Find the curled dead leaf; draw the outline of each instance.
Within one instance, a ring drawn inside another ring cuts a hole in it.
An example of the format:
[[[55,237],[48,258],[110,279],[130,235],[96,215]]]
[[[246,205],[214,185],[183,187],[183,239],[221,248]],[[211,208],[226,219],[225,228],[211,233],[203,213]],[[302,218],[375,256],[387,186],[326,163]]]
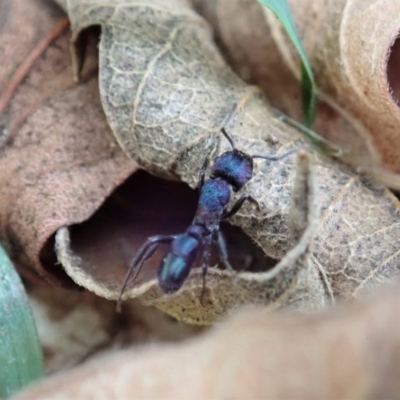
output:
[[[100,353],[105,352],[111,348],[115,350],[125,348],[129,345],[139,346],[149,342],[155,343],[180,341],[186,338],[191,337],[200,332],[201,328],[179,323],[160,311],[153,308],[143,306],[136,302],[132,302],[124,308],[122,313],[115,313],[115,304],[88,291],[74,291],[57,288],[50,288],[28,287],[29,298],[45,360],[46,376],[71,368]]]
[[[215,327],[199,338],[176,345],[153,346],[119,352],[95,359],[85,365],[42,382],[18,395],[12,399],[44,400],[53,398],[74,399],[83,397],[96,398],[106,395],[111,398],[186,398],[190,399],[223,398],[239,399],[246,398],[263,398],[286,399],[298,398],[317,399],[327,398],[344,399],[370,399],[397,398],[400,390],[398,376],[400,369],[400,303],[398,294],[393,293],[365,304],[355,304],[312,316],[295,316],[285,313],[267,314],[265,310],[248,310]]]
[[[98,208],[111,191],[136,169],[136,164],[126,157],[115,142],[104,117],[99,99],[96,75],[96,53],[89,54],[83,85],[75,86],[71,78],[68,35],[64,34],[56,40],[33,66],[28,76],[18,88],[2,119],[9,130],[18,133],[0,151],[0,184],[2,191],[0,202],[0,234],[11,257],[16,261],[20,271],[25,276],[35,280],[39,276],[54,284],[65,278],[65,274],[55,262],[51,247],[51,237],[58,228],[85,220]],[[37,24],[34,16],[41,15],[46,19],[44,26],[50,26],[51,21],[57,21],[60,10],[55,14],[38,11],[44,7],[40,4],[30,5],[38,10],[30,19],[25,17],[22,6],[17,2],[12,4],[10,11],[22,29],[34,28]],[[0,44],[6,46],[8,35],[1,32]],[[10,59],[15,66],[19,63]]]
[[[199,324],[210,324],[221,315],[231,312],[242,304],[267,304],[271,310],[286,307],[304,311],[310,311],[325,305],[328,299],[318,273],[310,261],[309,248],[318,223],[319,211],[314,178],[309,163],[309,156],[304,153],[299,155],[299,163],[294,186],[292,207],[290,211],[291,233],[296,244],[271,271],[256,273],[242,272],[233,277],[231,271],[212,268],[208,270],[207,283],[207,291],[201,304],[200,295],[202,288],[201,269],[194,269],[188,283],[177,294],[165,295],[160,289],[156,279],[138,285],[124,294],[123,299],[138,297],[144,304],[154,305],[182,321]],[[93,276],[83,261],[71,249],[68,228],[62,228],[57,232],[56,239],[57,256],[66,271],[78,284],[103,297],[117,300],[120,287],[111,286],[104,282],[93,280]]]
[[[397,241],[399,230],[398,202],[388,191],[353,174],[307,147],[299,133],[275,117],[260,91],[243,83],[226,65],[213,42],[209,26],[184,1],[128,3],[62,1],[71,18],[74,40],[78,40],[83,29],[100,24],[102,28],[100,47],[100,94],[106,116],[116,138],[129,156],[153,173],[179,179],[194,187],[206,154],[217,155],[229,149],[217,132],[224,123],[240,149],[250,153],[280,154],[291,148],[304,147],[310,155],[316,180],[319,195],[315,198],[305,188],[297,192],[294,187],[297,166],[293,157],[280,162],[257,161],[254,176],[245,190],[260,202],[260,213],[247,206],[231,221],[243,229],[268,257],[257,271],[240,273],[238,279],[247,278],[237,285],[231,276],[220,270],[212,270],[208,282],[210,307],[198,308],[197,269],[179,294],[168,297],[161,295],[155,283],[148,276],[127,295],[138,295],[143,302],[150,302],[182,319],[207,324],[239,303],[235,300],[261,302],[261,295],[254,299],[252,285],[264,286],[263,300],[272,308],[286,306],[306,310],[315,309],[339,299],[363,295],[397,275],[399,259]],[[92,53],[86,58],[82,85],[72,87],[66,40],[63,36],[41,59],[16,94],[6,116],[12,127],[25,108],[36,105],[28,119],[23,121],[16,137],[0,154],[0,184],[6,190],[0,209],[0,233],[13,257],[26,266],[32,265],[50,281],[62,271],[52,258],[53,234],[57,231],[58,253],[71,278],[93,291],[109,298],[116,298],[126,269],[135,251],[147,238],[150,224],[154,224],[156,212],[148,203],[145,219],[136,214],[134,225],[121,208],[118,219],[109,219],[102,225],[97,222],[105,215],[99,212],[82,225],[100,206],[109,194],[136,169],[136,164],[126,157],[115,143],[103,115],[96,86],[98,82],[89,73],[95,70],[96,59]],[[300,207],[309,201],[318,204],[322,214],[313,242],[309,245],[315,226],[301,226],[317,208]],[[176,222],[157,221],[166,229],[186,229],[178,217]],[[138,239],[126,250],[127,235],[133,228]],[[133,197],[142,198],[147,188],[135,187]],[[114,193],[104,206],[116,209]],[[299,168],[299,176],[310,176],[309,168]],[[183,307],[179,296],[187,298],[188,306]],[[303,202],[299,203],[295,193],[303,193]],[[292,274],[277,275],[279,271],[296,271]],[[113,241],[109,232],[116,232],[117,240]],[[126,195],[121,204],[133,199]],[[298,201],[293,214],[293,200]],[[68,228],[72,238],[68,244]],[[188,202],[185,193],[182,204]],[[91,232],[85,242],[85,232]],[[182,207],[174,207],[179,214]]]
[[[64,4],[71,20],[74,44],[79,43],[80,32],[93,25],[101,25],[102,33],[99,47],[101,96],[106,115],[117,139],[126,152],[146,169],[163,176],[175,176],[194,187],[206,153],[217,155],[228,149],[217,133],[223,124],[234,137],[239,148],[248,153],[280,154],[290,148],[304,144],[300,134],[275,118],[264,98],[258,90],[246,85],[227,67],[213,43],[209,27],[191,8],[189,2],[177,1],[134,4],[116,1],[111,7],[107,2],[84,2],[70,1]],[[309,296],[307,308],[318,307],[339,297],[348,297],[367,292],[379,282],[389,280],[397,271],[398,259],[395,235],[387,232],[397,230],[398,203],[389,193],[316,155],[313,165],[321,191],[318,201],[323,213],[312,249],[309,278],[312,283],[302,294]],[[248,206],[233,220],[273,259],[282,259],[289,250],[295,247],[290,227],[291,221],[290,208],[295,167],[291,160],[277,163],[258,163],[254,176],[245,190],[260,202],[261,211],[257,214]],[[242,293],[230,278],[223,290],[217,282],[224,282],[226,273],[214,269],[209,278],[210,307],[200,309],[196,293],[196,272],[177,296],[162,296],[154,281],[146,281],[131,291],[130,295],[139,295],[143,302],[151,302],[180,318],[194,322],[209,322],[232,306],[228,298],[241,298]],[[63,228],[57,235],[59,257],[76,280],[108,297],[116,298],[117,286],[92,280],[94,268],[68,246],[68,232]],[[75,72],[82,62],[75,59]],[[379,250],[384,236],[385,250]],[[276,139],[268,143],[269,134]],[[270,307],[281,306],[279,301]],[[258,280],[254,273],[250,280]],[[309,295],[315,290],[319,296]]]
[[[400,143],[399,80],[397,72],[399,67],[400,41],[399,3],[391,1],[360,0],[289,2],[293,16],[312,66],[323,103],[319,107],[316,126],[318,132],[341,146],[348,154],[346,160],[371,172],[391,187],[399,188],[399,177],[387,171],[400,172],[400,164],[398,154]],[[253,0],[193,0],[196,7],[211,23],[225,54],[239,75],[247,81],[260,85],[274,105],[298,120],[301,116],[298,81],[300,74],[300,63],[295,51],[280,23],[271,12]]]

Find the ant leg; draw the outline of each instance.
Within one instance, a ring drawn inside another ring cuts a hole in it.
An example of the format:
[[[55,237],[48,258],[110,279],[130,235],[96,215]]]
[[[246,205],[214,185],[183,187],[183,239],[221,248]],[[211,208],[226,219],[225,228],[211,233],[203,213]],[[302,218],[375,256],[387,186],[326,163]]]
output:
[[[117,311],[119,312],[121,308],[121,304],[122,296],[128,284],[136,279],[142,268],[144,264],[155,252],[160,244],[165,243],[169,243],[173,241],[176,237],[175,235],[168,235],[164,236],[156,236],[149,238],[146,242],[140,249],[132,261],[130,266],[125,277],[123,285],[121,289],[119,297],[117,301]],[[130,277],[134,271],[134,275],[132,278]],[[139,265],[137,269],[137,265]]]
[[[230,263],[228,259],[228,253],[227,249],[225,236],[223,235],[222,231],[218,230],[217,235],[216,242],[218,246],[219,250],[219,256],[221,261],[224,265],[226,269],[230,270],[234,276],[235,280],[237,277],[238,272],[246,271],[252,267],[255,263],[256,259],[254,255],[250,255],[250,260],[245,260],[244,263],[245,264],[244,268],[239,271],[234,269]]]
[[[205,172],[208,166],[210,159],[208,155],[205,159],[200,172],[199,177],[198,183],[197,185],[197,189],[201,189],[202,185],[203,187],[205,176]]]
[[[236,272],[230,263],[228,259],[228,254],[225,237],[224,237],[223,233],[219,230],[218,229],[217,237],[217,241],[219,252],[220,259],[223,264],[224,264],[225,268],[229,270],[234,274],[236,275]]]
[[[153,243],[153,245],[148,248],[146,252],[142,257],[139,263],[137,263],[135,268],[135,272],[133,276],[127,280],[127,286],[128,284],[135,281],[143,266],[146,261],[149,260],[156,251],[160,243],[156,242],[157,243]]]
[[[247,194],[243,194],[233,206],[230,211],[226,211],[222,214],[221,218],[222,220],[227,219],[231,217],[237,213],[240,209],[245,201],[248,201],[252,203],[256,206],[257,210],[260,211],[260,208],[258,202],[252,196]]]
[[[205,238],[204,243],[203,257],[202,272],[202,289],[200,297],[200,302],[204,307],[203,300],[203,299],[205,291],[205,286],[207,270],[209,265],[209,261],[211,252],[211,245],[212,235],[210,235]]]

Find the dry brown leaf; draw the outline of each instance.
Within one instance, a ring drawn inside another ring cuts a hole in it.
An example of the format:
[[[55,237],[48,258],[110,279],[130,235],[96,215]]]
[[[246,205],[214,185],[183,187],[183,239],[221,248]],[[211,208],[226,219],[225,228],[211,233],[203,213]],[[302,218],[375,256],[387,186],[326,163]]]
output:
[[[46,7],[39,7],[33,2],[28,2],[24,0],[4,0],[0,2],[0,20],[1,50],[0,57],[4,61],[0,63],[0,94],[4,90],[11,76],[37,42],[44,37],[53,26],[64,17],[58,8],[50,4]],[[41,20],[41,24],[34,24],[31,22]]]
[[[398,293],[376,299],[366,304],[354,304],[350,307],[343,307],[313,316],[294,316],[283,313],[272,315],[263,310],[248,310],[211,330],[200,338],[177,345],[154,346],[130,350],[95,359],[71,372],[61,374],[40,383],[13,398],[14,400],[97,398],[121,399],[128,398],[153,399],[157,398],[170,399],[252,398],[285,399],[387,399],[398,398],[400,389],[398,377],[400,370],[400,299]]]
[[[231,312],[241,304],[269,304],[270,309],[286,307],[304,311],[310,311],[325,305],[328,299],[323,284],[319,278],[318,271],[310,261],[309,247],[315,232],[318,221],[319,209],[315,192],[315,184],[309,164],[309,157],[303,153],[299,158],[299,164],[293,192],[293,199],[290,214],[290,233],[295,245],[272,270],[262,273],[241,272],[233,279],[231,271],[215,269],[210,270],[208,278],[208,289],[206,297],[207,306],[205,308],[200,302],[200,294],[202,287],[201,271],[197,269],[192,273],[190,282],[174,296],[162,294],[156,279],[138,285],[125,294],[124,298],[139,297],[144,304],[153,305],[167,312],[176,318],[191,323],[210,324],[221,314]],[[116,299],[119,293],[119,286],[112,285],[104,279],[99,279],[99,274],[94,273],[97,279],[93,280],[93,269],[72,251],[68,229],[64,228],[58,231],[56,237],[56,245],[58,258],[68,274],[79,284],[103,297]]]
[[[118,350],[132,344],[139,346],[150,342],[154,343],[180,341],[199,333],[202,329],[198,327],[179,323],[155,308],[143,306],[133,300],[121,313],[115,313],[115,303],[99,297],[88,291],[69,291],[58,288],[50,288],[28,287],[30,303],[36,323],[39,338],[43,351],[46,371],[46,375],[50,375],[61,370],[69,369],[100,353],[111,349]]]
[[[398,38],[400,31],[400,2],[388,0],[384,1],[369,0],[313,1],[294,1],[289,1],[298,29],[315,74],[318,87],[328,104],[320,105],[316,128],[320,133],[338,143],[349,152],[351,161],[369,170],[375,169],[375,173],[390,184],[398,187],[398,178],[382,171],[382,165],[395,172],[400,172],[400,163],[398,155],[400,144],[399,80],[398,76],[400,45]],[[299,88],[295,78],[300,76],[298,57],[279,21],[267,10],[252,0],[193,0],[197,7],[213,25],[218,39],[235,69],[245,80],[259,84],[274,104],[296,118],[300,118]],[[340,107],[346,108],[344,115]],[[378,162],[381,156],[383,163]]]
[[[109,122],[119,142],[126,152],[148,170],[163,176],[176,176],[195,187],[197,177],[206,153],[219,154],[229,147],[217,132],[224,123],[240,148],[249,153],[279,154],[304,142],[299,134],[274,117],[262,95],[255,89],[246,85],[234,75],[226,65],[212,42],[209,28],[184,0],[133,3],[118,1],[111,6],[108,2],[81,2],[70,0],[63,3],[70,16],[74,42],[79,41],[82,30],[93,25],[101,25],[102,33],[100,44],[100,82],[102,101]],[[367,293],[377,285],[391,280],[397,272],[399,257],[397,248],[398,226],[398,201],[383,189],[331,163],[326,159],[316,156],[313,164],[320,192],[318,200],[323,213],[312,249],[310,270],[302,294],[309,300],[299,308],[308,309],[317,308],[340,297],[347,298]],[[278,163],[258,162],[254,176],[245,189],[260,202],[261,212],[255,212],[249,205],[234,220],[272,259],[279,260],[296,244],[290,233],[290,208],[295,168],[293,161],[289,159]],[[141,295],[144,302],[151,302],[184,320],[199,323],[208,323],[233,306],[225,299],[246,297],[238,285],[222,271],[211,269],[208,280],[209,294],[207,307],[199,308],[199,282],[197,269],[184,289],[174,296],[162,296],[154,281],[141,281],[129,294]],[[109,258],[113,273],[105,278],[96,274],[96,265],[83,249],[75,252],[66,228],[57,233],[59,258],[75,280],[99,294],[116,299],[120,282],[114,278],[121,276],[121,269]],[[289,292],[266,294],[266,283],[259,287],[271,308],[288,305]],[[264,275],[241,273],[239,279],[247,279],[246,285]],[[282,285],[290,285],[284,273],[280,278]],[[80,63],[78,58],[75,62],[75,71]]]
[[[124,156],[114,142],[102,113],[94,78],[86,78],[94,68],[93,54],[86,59],[82,85],[72,87],[68,68],[70,63],[64,36],[56,42],[37,63],[15,96],[7,114],[9,127],[21,125],[18,135],[1,153],[0,169],[6,172],[0,176],[4,194],[0,214],[1,235],[14,259],[27,266],[34,263],[39,273],[52,281],[61,271],[48,252],[53,244],[52,234],[58,229],[58,253],[73,280],[101,295],[116,298],[130,259],[147,236],[156,214],[149,203],[142,207],[148,214],[141,219],[135,214],[133,224],[123,207],[114,205],[143,197],[144,187],[138,185],[130,196],[114,194],[103,207],[118,211],[110,218],[101,212],[85,224],[74,226],[92,215],[106,198],[135,168],[135,164]],[[182,1],[138,6],[115,2],[114,7],[69,1],[75,40],[83,27],[102,22],[103,32],[100,48],[100,85],[107,117],[117,137],[127,152],[149,170],[164,176],[174,176],[194,186],[205,155],[211,151],[214,156],[229,147],[216,132],[224,121],[240,148],[251,153],[278,154],[303,143],[300,135],[273,116],[263,96],[255,89],[242,83],[224,63],[213,43],[207,24]],[[398,259],[397,240],[399,227],[397,201],[389,193],[314,154],[313,167],[319,193],[317,200],[323,213],[312,248],[308,249],[314,227],[301,225],[302,220],[312,221],[313,207],[304,208],[297,223],[290,210],[302,210],[301,204],[291,208],[294,193],[302,193],[303,205],[316,201],[309,190],[293,189],[296,168],[295,157],[278,163],[258,162],[254,176],[245,190],[260,201],[261,212],[247,207],[232,221],[244,229],[270,258],[261,261],[262,273],[240,273],[237,284],[231,275],[217,269],[210,269],[208,284],[208,307],[199,307],[199,282],[197,269],[182,291],[173,296],[162,296],[150,272],[130,294],[142,294],[142,302],[154,304],[180,318],[191,322],[208,323],[244,301],[265,302],[271,309],[286,306],[306,310],[318,308],[341,297],[347,298],[364,294],[383,282],[390,281],[397,272]],[[187,204],[185,191],[181,207],[174,207],[176,211],[158,222],[165,229],[185,229],[191,218],[185,223]],[[298,177],[309,182],[310,168],[300,167]],[[72,240],[69,247],[67,227],[72,225]],[[186,95],[190,92],[193,96],[189,107]],[[31,116],[21,122],[28,108]],[[293,253],[301,258],[293,261]],[[140,90],[132,91],[136,83]],[[253,293],[255,282],[259,290]],[[133,104],[128,101],[137,96]],[[274,269],[269,269],[281,259]]]
[[[19,265],[25,275],[33,276],[29,270],[33,265],[39,274],[50,282],[57,283],[56,277],[62,275],[62,269],[54,265],[55,258],[47,258],[45,245],[59,227],[84,221],[98,208],[111,191],[136,169],[136,165],[124,155],[115,142],[104,116],[99,99],[96,75],[96,55],[89,55],[86,74],[89,78],[79,86],[73,84],[70,67],[71,62],[68,53],[68,34],[57,40],[34,65],[28,76],[16,92],[4,118],[8,131],[16,130],[19,134],[0,151],[0,185],[2,192],[0,203],[0,235],[11,256]],[[10,15],[23,32],[41,25],[33,18],[43,19],[43,26],[47,27],[58,20],[41,2],[28,2],[36,11],[31,18],[27,18],[20,3],[9,3]],[[8,46],[8,34],[0,33],[0,46]],[[15,66],[20,58],[9,62]]]

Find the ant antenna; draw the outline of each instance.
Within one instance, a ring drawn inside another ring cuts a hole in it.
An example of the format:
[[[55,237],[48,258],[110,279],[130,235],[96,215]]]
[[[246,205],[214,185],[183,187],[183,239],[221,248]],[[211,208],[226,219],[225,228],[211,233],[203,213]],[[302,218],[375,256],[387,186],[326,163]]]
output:
[[[251,157],[252,159],[259,158],[268,160],[273,161],[278,161],[283,159],[301,150],[301,148],[295,148],[279,156],[275,156],[257,155],[252,155]]]
[[[137,276],[139,275],[140,271],[144,265],[145,259],[142,259],[138,267],[135,265],[138,263],[133,262],[130,267],[125,277],[125,280],[120,292],[117,302],[117,312],[121,312],[121,309],[122,297],[128,284],[136,280]],[[132,278],[129,276],[132,274],[134,266],[136,269]]]
[[[222,133],[226,138],[229,142],[233,150],[235,150],[235,147],[233,139],[229,136],[224,127],[222,127],[221,130]]]

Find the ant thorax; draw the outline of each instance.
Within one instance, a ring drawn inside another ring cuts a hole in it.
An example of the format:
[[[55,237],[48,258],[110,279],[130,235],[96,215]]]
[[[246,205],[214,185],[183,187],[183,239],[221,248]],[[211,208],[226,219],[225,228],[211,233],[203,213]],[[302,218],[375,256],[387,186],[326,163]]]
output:
[[[231,189],[229,184],[227,181],[220,179],[210,179],[204,183],[201,189],[198,206],[194,220],[194,224],[202,225],[208,231],[215,229],[215,224],[218,224],[220,217],[224,211],[230,200],[231,194]]]
[[[239,191],[252,177],[253,171],[253,159],[247,154],[241,151],[236,149],[224,153],[215,159],[211,172],[210,178],[213,179],[219,178],[224,180],[230,184],[235,192]]]
[[[202,225],[192,225],[186,230],[187,234],[196,239],[199,241],[201,240],[204,235],[207,231]]]

